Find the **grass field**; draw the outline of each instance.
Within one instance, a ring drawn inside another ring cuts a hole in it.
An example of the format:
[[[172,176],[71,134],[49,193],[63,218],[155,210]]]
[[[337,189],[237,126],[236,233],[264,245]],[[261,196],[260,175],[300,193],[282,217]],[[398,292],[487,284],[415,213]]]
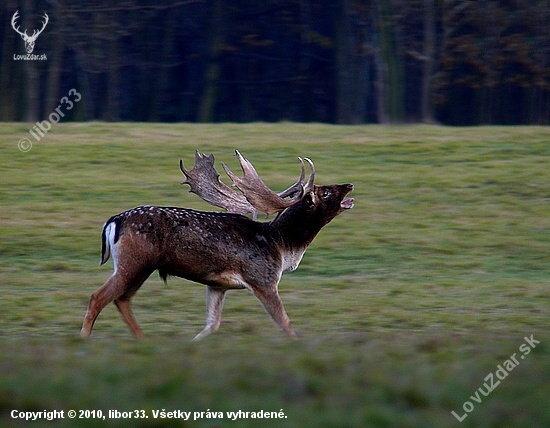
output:
[[[17,141],[29,135],[30,124],[2,124],[0,130],[0,426],[49,426],[46,420],[31,422],[11,418],[12,411],[64,410],[63,426],[98,426],[96,419],[67,419],[67,410],[143,410],[149,419],[108,419],[99,426],[320,427],[550,427],[550,127],[449,128],[432,126],[354,127],[311,124],[177,125],[88,123],[58,124],[28,152],[18,150]],[[111,275],[112,261],[99,268],[101,227],[109,216],[141,204],[211,208],[181,185],[180,157],[190,168],[196,148],[239,170],[233,151],[237,147],[252,161],[267,184],[278,191],[293,183],[299,172],[298,156],[310,156],[317,165],[316,183],[355,183],[355,208],[334,219],[314,241],[296,272],[284,275],[280,285],[282,299],[301,341],[289,341],[274,325],[255,298],[246,291],[228,292],[221,330],[198,344],[189,340],[204,327],[204,287],[172,277],[166,286],[155,273],[133,299],[134,313],[147,338],[135,342],[112,304],[101,313],[89,342],[78,337],[89,296]],[[229,419],[227,412],[283,411],[286,419]],[[196,420],[154,419],[152,411],[205,412]],[[514,354],[518,362],[504,375],[499,371]],[[531,336],[541,343],[519,350]],[[500,383],[485,397],[490,378]]]

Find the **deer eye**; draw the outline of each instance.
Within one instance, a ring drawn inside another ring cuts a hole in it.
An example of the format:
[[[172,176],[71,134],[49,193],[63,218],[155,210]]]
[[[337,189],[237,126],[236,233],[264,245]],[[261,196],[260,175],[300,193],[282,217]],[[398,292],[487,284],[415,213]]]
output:
[[[324,189],[322,192],[321,196],[324,200],[325,199],[331,196],[332,192],[328,189]]]

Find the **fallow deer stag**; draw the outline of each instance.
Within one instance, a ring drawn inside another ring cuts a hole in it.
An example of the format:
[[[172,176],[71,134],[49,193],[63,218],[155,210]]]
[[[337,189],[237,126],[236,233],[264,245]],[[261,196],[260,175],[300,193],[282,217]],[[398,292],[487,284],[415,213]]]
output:
[[[258,175],[251,163],[236,151],[244,175],[239,179],[223,164],[224,169],[242,194],[222,183],[214,166],[214,156],[201,155],[197,150],[193,169],[187,170],[180,159],[180,167],[192,192],[214,206],[226,209],[227,213],[198,211],[180,208],[149,206],[141,206],[111,217],[105,224],[102,233],[102,265],[112,256],[114,261],[114,274],[91,296],[81,332],[82,337],[88,337],[100,312],[112,300],[135,337],[140,338],[144,336],[130,310],[130,300],[147,278],[157,269],[163,281],[170,275],[177,276],[206,285],[206,326],[193,340],[197,340],[219,330],[225,294],[230,289],[248,289],[260,300],[265,309],[282,330],[292,337],[296,336],[278,293],[278,285],[283,272],[296,270],[307,248],[322,227],[343,211],[353,207],[354,198],[344,199],[354,189],[352,184],[318,186],[314,184],[315,171],[313,162],[305,158],[311,170],[306,183],[304,160],[300,158],[302,171],[297,183],[278,194],[268,188]],[[257,211],[278,215],[273,220],[264,222],[254,221]],[[247,217],[250,212],[254,219]]]

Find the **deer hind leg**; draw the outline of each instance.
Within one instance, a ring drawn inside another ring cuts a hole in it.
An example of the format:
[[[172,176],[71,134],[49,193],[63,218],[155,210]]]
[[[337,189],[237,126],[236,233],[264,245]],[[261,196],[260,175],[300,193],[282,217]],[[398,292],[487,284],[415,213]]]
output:
[[[268,288],[266,289],[257,287],[252,289],[254,295],[259,299],[270,316],[287,335],[293,338],[298,338],[292,327],[283,305],[282,301],[281,301],[276,287]]]
[[[137,291],[138,287],[125,293],[120,297],[114,300],[114,302],[118,309],[123,319],[126,323],[132,332],[135,338],[140,339],[144,337],[142,332],[139,326],[132,313],[130,306],[130,300]]]
[[[147,278],[150,275],[145,275],[128,279],[116,273],[107,280],[105,284],[101,287],[91,296],[81,331],[81,336],[86,338],[90,336],[94,324],[99,314],[108,303],[114,301],[122,316],[136,337],[139,338],[143,336],[136,322],[131,313],[130,306],[130,299]]]
[[[220,328],[221,318],[225,295],[225,290],[208,286],[207,288],[206,303],[206,308],[207,312],[206,321],[207,323],[204,329],[194,337],[193,341],[197,341],[212,333],[216,332]]]

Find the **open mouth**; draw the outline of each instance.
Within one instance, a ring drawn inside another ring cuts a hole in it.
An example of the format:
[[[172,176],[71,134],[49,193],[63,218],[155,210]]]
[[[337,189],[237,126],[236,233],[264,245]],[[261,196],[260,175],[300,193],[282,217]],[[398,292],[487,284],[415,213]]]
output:
[[[341,203],[341,207],[344,209],[349,209],[353,208],[354,204],[354,198],[349,198]]]
[[[341,207],[344,209],[349,209],[353,208],[354,204],[354,198],[350,198],[345,200],[341,203]],[[352,190],[353,192],[354,187],[352,184],[348,184],[347,186],[349,190],[348,192],[349,194]]]

